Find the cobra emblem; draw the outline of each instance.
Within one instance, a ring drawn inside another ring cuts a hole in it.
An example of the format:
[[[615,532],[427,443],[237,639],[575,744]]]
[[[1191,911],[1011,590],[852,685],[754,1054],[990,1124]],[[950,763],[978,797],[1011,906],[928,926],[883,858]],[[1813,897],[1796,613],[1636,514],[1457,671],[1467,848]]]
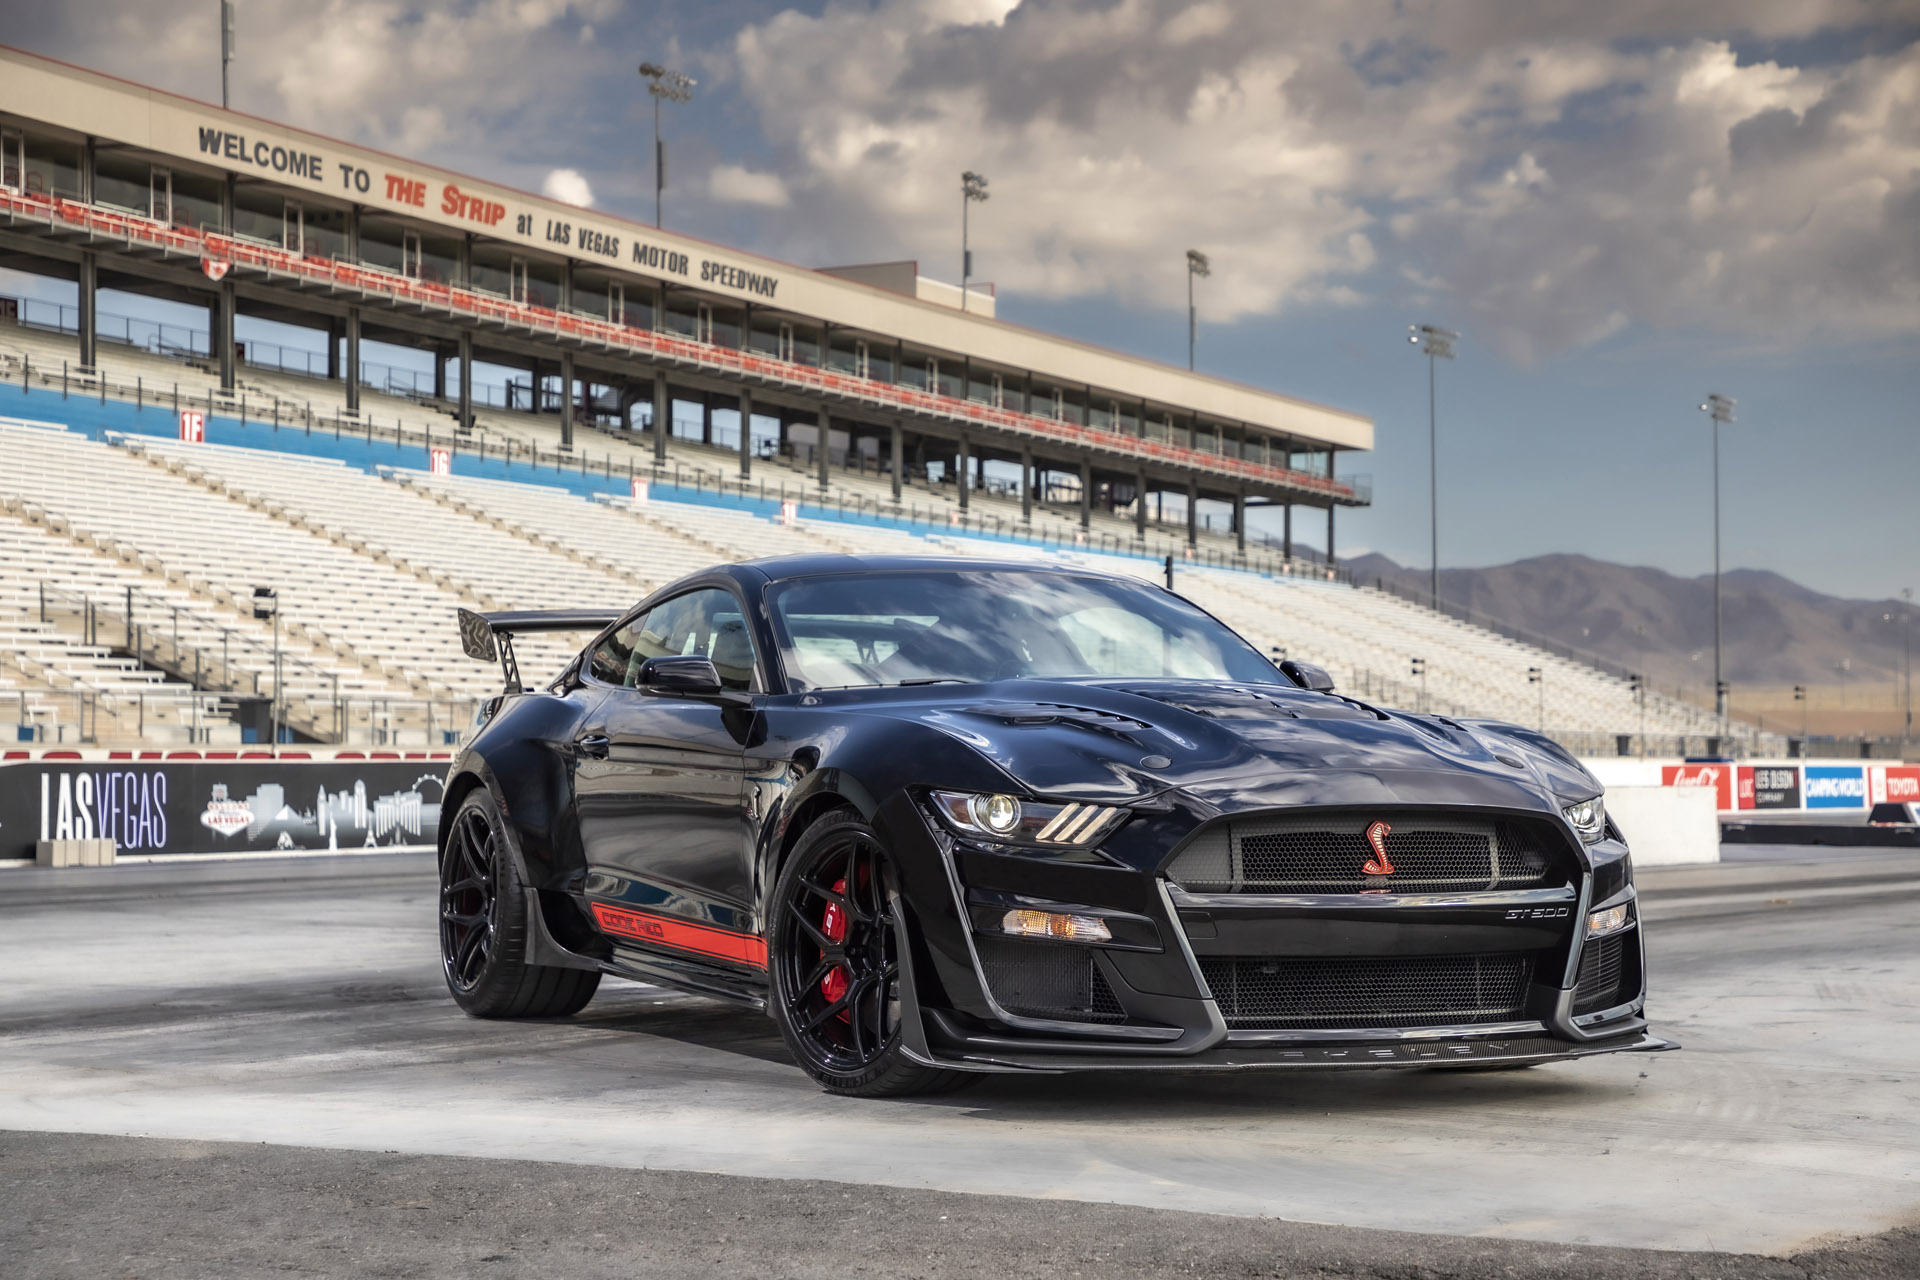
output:
[[[1385,838],[1392,828],[1385,821],[1375,821],[1366,829],[1365,836],[1375,855],[1366,861],[1361,868],[1363,873],[1370,876],[1383,876],[1395,874],[1395,869],[1388,856],[1385,846]]]

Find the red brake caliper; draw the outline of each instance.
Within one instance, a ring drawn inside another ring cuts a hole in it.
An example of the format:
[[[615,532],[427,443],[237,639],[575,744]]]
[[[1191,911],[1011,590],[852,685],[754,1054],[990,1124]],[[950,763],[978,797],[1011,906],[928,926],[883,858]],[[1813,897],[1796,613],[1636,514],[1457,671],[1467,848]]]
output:
[[[822,923],[822,930],[826,937],[836,944],[844,942],[848,923],[845,913],[838,904],[829,902],[825,908]],[[844,997],[849,985],[849,979],[844,967],[836,966],[821,980],[821,992],[830,1004]],[[835,893],[844,894],[847,886],[846,878],[842,877],[832,886]]]

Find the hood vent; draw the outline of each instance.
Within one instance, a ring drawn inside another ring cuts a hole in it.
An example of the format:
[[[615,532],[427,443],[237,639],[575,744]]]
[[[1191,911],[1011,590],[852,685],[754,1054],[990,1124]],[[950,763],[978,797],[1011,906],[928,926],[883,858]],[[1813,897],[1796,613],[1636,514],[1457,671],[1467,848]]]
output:
[[[1374,712],[1341,699],[1318,694],[1302,695],[1276,689],[1272,695],[1248,686],[1194,683],[1131,687],[1123,691],[1210,719],[1225,720],[1324,719],[1354,720],[1379,718]]]

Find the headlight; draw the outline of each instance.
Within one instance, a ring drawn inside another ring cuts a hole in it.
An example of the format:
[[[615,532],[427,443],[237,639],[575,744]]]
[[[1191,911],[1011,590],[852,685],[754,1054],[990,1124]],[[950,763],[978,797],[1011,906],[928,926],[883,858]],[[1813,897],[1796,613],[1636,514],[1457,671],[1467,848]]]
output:
[[[1593,844],[1604,838],[1606,827],[1604,797],[1600,796],[1568,807],[1562,813],[1580,836],[1584,843]]]
[[[962,834],[999,842],[1082,848],[1092,845],[1112,832],[1126,818],[1124,809],[1082,804],[1054,805],[1027,801],[1005,794],[933,792],[934,807],[948,826]]]

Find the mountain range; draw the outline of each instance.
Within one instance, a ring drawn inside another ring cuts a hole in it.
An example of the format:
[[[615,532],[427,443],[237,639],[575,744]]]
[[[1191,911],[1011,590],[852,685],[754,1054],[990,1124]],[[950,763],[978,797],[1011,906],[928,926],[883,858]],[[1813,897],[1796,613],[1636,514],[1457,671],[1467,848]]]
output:
[[[1620,565],[1577,555],[1555,554],[1487,568],[1442,569],[1439,576],[1441,600],[1645,672],[1656,684],[1711,688],[1713,677],[1713,577],[1683,578],[1653,567]],[[1920,650],[1920,609],[1899,600],[1854,600],[1824,595],[1770,571],[1739,569],[1722,574],[1724,676],[1732,686],[1824,686],[1859,682],[1884,684],[1901,678],[1903,667],[1903,613],[1911,644]],[[1344,563],[1360,583],[1385,585],[1425,603],[1429,590],[1428,572],[1401,566],[1385,556],[1370,553]]]

